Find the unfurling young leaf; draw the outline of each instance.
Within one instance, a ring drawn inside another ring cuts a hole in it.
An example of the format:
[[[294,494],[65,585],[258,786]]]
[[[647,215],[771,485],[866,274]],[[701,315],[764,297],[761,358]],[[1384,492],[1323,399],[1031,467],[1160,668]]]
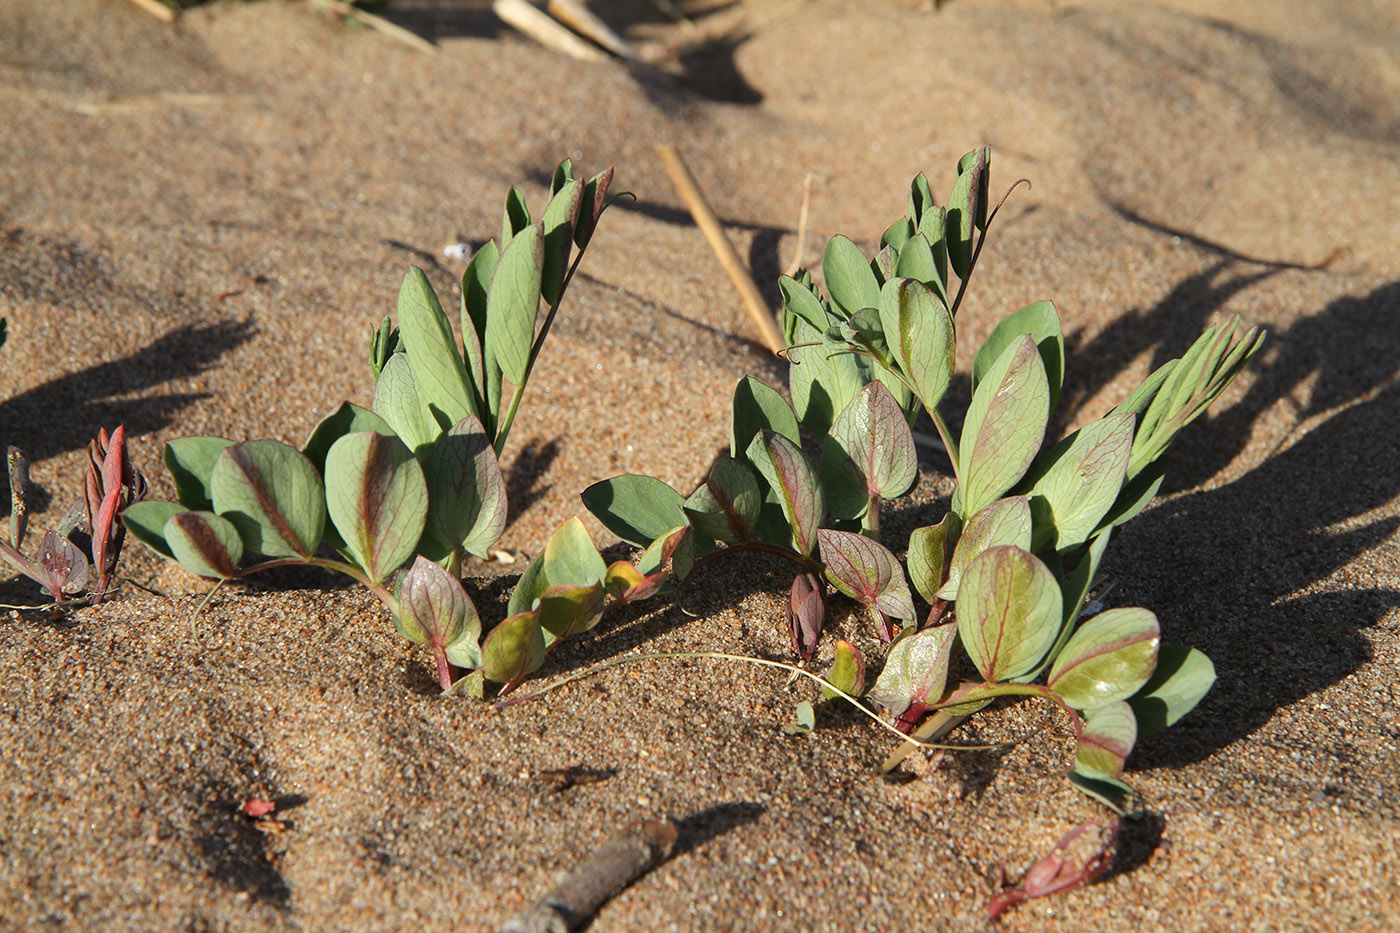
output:
[[[1064,647],[1051,668],[1047,684],[1072,708],[1089,710],[1130,697],[1146,683],[1155,669],[1160,636],[1155,614],[1143,608],[1117,608],[1102,612],[1080,626]]]
[[[948,259],[959,279],[966,279],[970,271],[974,252],[973,243],[975,229],[984,228],[986,224],[989,150],[985,148],[967,153],[959,162],[959,174],[949,198],[946,222]]]
[[[802,556],[810,554],[825,514],[825,505],[823,491],[815,470],[796,442],[764,428],[750,443],[746,456],[776,495],[784,516],[791,528],[791,543]]]
[[[49,593],[56,602],[60,602],[85,590],[92,580],[93,574],[86,556],[70,540],[51,528],[42,536],[37,559],[31,568],[33,576]]]
[[[364,570],[370,583],[378,584],[414,556],[426,522],[429,500],[427,484],[422,469],[410,450],[396,437],[367,431],[346,434],[334,443],[326,455],[326,505],[329,516],[354,561]]]
[[[249,441],[226,448],[220,455],[212,471],[211,486],[214,511],[233,523],[248,553],[274,558],[282,557],[307,559],[313,555],[322,538],[326,517],[325,498],[320,477],[311,462],[294,448],[276,441]]]
[[[821,463],[821,476],[829,511],[834,518],[860,518],[881,498],[891,499],[907,493],[918,479],[918,465],[914,439],[902,410],[882,383],[872,382],[865,386],[837,418],[823,447]]]
[[[511,615],[489,632],[482,646],[482,672],[488,680],[505,684],[515,684],[543,664],[546,648],[542,630],[535,611]]]
[[[824,673],[824,680],[848,695],[858,697],[865,691],[865,660],[860,650],[848,642],[838,639],[835,646],[835,656],[832,666]],[[832,700],[839,696],[826,686],[821,687],[823,699]]]
[[[970,516],[1005,493],[1023,476],[1040,447],[1049,417],[1047,380],[1044,365],[1030,336],[1023,336],[1008,347],[988,370],[985,378],[974,392],[961,435],[959,475],[962,495],[962,516]]]
[[[825,585],[815,573],[808,571],[799,573],[794,578],[786,611],[788,626],[794,652],[803,659],[810,659],[815,654],[826,613]]]
[[[997,546],[982,552],[968,564],[961,581],[958,603],[958,627],[963,646],[986,682],[1005,682],[1032,670],[1055,642],[1062,617],[1061,591],[1049,569],[1031,553],[1015,546]]]
[[[842,593],[887,616],[902,620],[913,620],[915,616],[911,593],[899,562],[886,547],[862,535],[830,529],[821,529],[817,534],[822,562],[826,565],[826,576]]]

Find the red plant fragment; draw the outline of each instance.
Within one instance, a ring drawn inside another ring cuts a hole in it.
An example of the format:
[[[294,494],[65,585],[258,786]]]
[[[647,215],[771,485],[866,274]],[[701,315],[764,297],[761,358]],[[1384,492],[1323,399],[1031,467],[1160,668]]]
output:
[[[1028,870],[1020,886],[1001,892],[987,904],[988,919],[994,919],[1010,907],[1025,901],[1073,889],[1097,879],[1111,864],[1116,850],[1120,823],[1117,819],[1105,826],[1092,819],[1081,823],[1060,839],[1050,854],[1040,860]]]
[[[246,801],[241,808],[243,814],[254,819],[261,819],[276,810],[276,804],[266,799],[255,797]]]

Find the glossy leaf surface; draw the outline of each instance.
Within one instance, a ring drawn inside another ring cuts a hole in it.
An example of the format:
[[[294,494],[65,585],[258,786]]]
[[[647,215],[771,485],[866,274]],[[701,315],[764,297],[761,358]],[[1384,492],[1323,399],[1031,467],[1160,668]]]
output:
[[[1160,636],[1156,616],[1147,609],[1132,607],[1106,610],[1083,623],[1068,641],[1051,668],[1047,684],[1068,704],[1075,709],[1092,709],[1132,696],[1147,682],[1155,669]]]

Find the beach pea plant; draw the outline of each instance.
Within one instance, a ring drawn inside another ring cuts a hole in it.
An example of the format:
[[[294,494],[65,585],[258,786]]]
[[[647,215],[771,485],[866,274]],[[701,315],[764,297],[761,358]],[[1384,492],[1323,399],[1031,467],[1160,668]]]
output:
[[[606,567],[579,520],[565,523],[530,567],[510,603],[510,616],[483,635],[483,622],[459,579],[465,555],[486,556],[506,526],[506,492],[498,461],[550,326],[609,198],[612,170],[583,181],[565,161],[553,176],[550,198],[539,220],[533,220],[521,192],[512,188],[506,199],[501,244],[491,241],[478,250],[461,278],[460,341],[424,272],[411,268],[399,293],[397,326],[388,317],[372,332],[370,359],[376,390],[370,409],[347,402],[316,426],[300,449],[278,441],[197,437],[172,440],[163,452],[178,501],[146,501],[126,509],[124,523],[140,541],[199,576],[226,581],[275,567],[301,564],[341,572],[367,586],[390,610],[402,635],[431,648],[440,685],[447,690],[463,669],[475,673],[463,689],[480,689],[484,679],[512,686],[537,667],[555,641],[595,626],[604,609],[651,595],[665,584],[673,554],[690,535],[684,531],[645,555],[641,564]]]
[[[926,739],[1001,696],[1035,696],[1057,703],[1072,721],[1079,746],[1071,778],[1081,789],[1112,802],[1123,795],[1122,766],[1137,739],[1170,725],[1195,706],[1215,679],[1210,661],[1198,650],[1161,643],[1157,618],[1145,608],[1113,608],[1088,617],[1085,607],[1112,530],[1141,512],[1161,486],[1169,444],[1223,392],[1259,347],[1264,335],[1233,322],[1209,329],[1181,356],[1153,372],[1116,408],[1055,443],[1045,441],[1066,368],[1062,327],[1055,305],[1041,300],[1005,316],[974,355],[971,400],[956,435],[939,409],[954,372],[957,313],[996,209],[988,210],[989,150],[964,155],[946,207],[936,206],[924,175],[913,180],[906,215],[887,229],[873,258],[842,235],[830,239],[822,260],[823,293],[807,272],[781,279],[783,328],[791,347],[790,403],[779,391],[748,377],[734,393],[730,451],[713,465],[704,483],[688,496],[649,476],[626,475],[599,482],[583,493],[583,502],[608,529],[638,546],[689,528],[696,568],[729,553],[762,551],[786,557],[796,568],[787,615],[794,651],[806,660],[818,651],[828,583],[855,603],[889,647],[879,674],[865,691],[865,665],[843,641],[829,682],[888,711],[901,730]],[[947,515],[912,532],[902,560],[881,538],[881,508],[916,486],[918,463],[911,422],[926,410],[947,452],[956,486]]]

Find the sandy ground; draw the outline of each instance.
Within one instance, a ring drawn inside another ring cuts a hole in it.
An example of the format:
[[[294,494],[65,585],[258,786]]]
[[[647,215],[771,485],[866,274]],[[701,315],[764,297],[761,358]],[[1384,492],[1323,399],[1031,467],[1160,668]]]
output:
[[[1215,660],[1220,683],[1187,721],[1135,750],[1129,777],[1144,796],[1112,874],[1096,886],[1008,913],[1006,929],[1383,929],[1399,914],[1400,554],[1400,11],[1379,0],[1127,3],[793,0],[688,5],[697,27],[674,26],[643,0],[593,4],[666,74],[566,60],[503,28],[477,0],[395,0],[392,15],[441,47],[435,57],[338,25],[301,3],[212,4],[169,27],[117,0],[0,1],[0,308],[11,334],[0,356],[0,434],[32,455],[43,523],[79,497],[84,443],[99,424],[127,423],[135,457],[168,497],[159,455],[166,439],[201,433],[298,441],[344,398],[368,403],[367,332],[389,310],[408,263],[422,263],[445,295],[461,267],[440,254],[444,243],[495,236],[504,189],[515,182],[535,201],[562,156],[593,172],[611,163],[638,200],[609,213],[538,369],[506,462],[513,518],[501,546],[534,555],[590,482],[620,472],[648,472],[688,490],[726,441],[729,392],[743,373],[783,382],[653,155],[656,141],[678,143],[765,288],[799,248],[812,258],[835,231],[869,244],[902,209],[909,177],[924,169],[944,197],[957,155],[979,143],[994,147],[993,188],[1029,177],[998,220],[959,324],[967,357],[1002,314],[1038,297],[1057,300],[1071,343],[1062,428],[1093,418],[1208,325],[1235,313],[1270,329],[1269,345],[1249,372],[1179,443],[1163,497],[1109,549],[1114,604],[1153,608],[1168,640],[1198,645]],[[669,816],[681,826],[678,854],[606,906],[592,930],[881,930],[976,928],[1002,868],[1014,879],[1074,823],[1103,812],[1059,778],[1070,753],[1064,725],[1028,704],[994,713],[960,734],[970,743],[1035,733],[1009,751],[956,754],[890,781],[873,772],[890,741],[863,721],[829,713],[810,736],[781,731],[803,689],[770,672],[703,661],[626,665],[502,713],[435,696],[428,667],[366,593],[294,573],[220,595],[194,619],[205,584],[131,547],[125,566],[133,581],[112,604],[61,618],[14,612],[0,621],[0,927],[99,929],[490,929],[543,892],[556,872],[635,817]],[[613,620],[550,658],[543,679],[633,650],[721,649],[784,657],[781,567],[760,562],[704,573],[675,598]],[[949,485],[931,456],[918,494],[891,521],[891,541],[938,514]],[[281,831],[261,831],[235,812],[249,795],[276,798]],[[544,773],[573,766],[605,779],[560,790]],[[794,235],[804,177],[815,176],[809,236]],[[484,578],[473,589],[490,616],[509,581]],[[5,602],[35,599],[18,581],[0,585]],[[836,632],[869,639],[838,613]]]

